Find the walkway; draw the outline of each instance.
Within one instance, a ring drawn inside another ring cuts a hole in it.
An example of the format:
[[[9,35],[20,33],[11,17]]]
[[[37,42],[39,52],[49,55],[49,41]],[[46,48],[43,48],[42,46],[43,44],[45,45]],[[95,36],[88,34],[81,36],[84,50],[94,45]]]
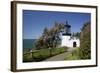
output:
[[[59,61],[64,60],[66,56],[72,52],[75,48],[70,48],[69,47],[68,52],[65,52],[61,54],[51,57],[43,61]]]

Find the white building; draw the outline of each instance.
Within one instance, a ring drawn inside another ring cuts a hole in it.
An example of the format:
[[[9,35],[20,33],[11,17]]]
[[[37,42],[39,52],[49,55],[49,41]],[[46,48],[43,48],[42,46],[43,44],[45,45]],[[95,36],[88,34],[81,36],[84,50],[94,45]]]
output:
[[[71,35],[71,29],[70,31],[71,26],[69,25],[67,24],[69,23],[66,23],[64,31],[64,33],[62,33],[61,40],[61,46],[72,47],[79,47],[80,46],[80,42],[79,38],[73,37]]]

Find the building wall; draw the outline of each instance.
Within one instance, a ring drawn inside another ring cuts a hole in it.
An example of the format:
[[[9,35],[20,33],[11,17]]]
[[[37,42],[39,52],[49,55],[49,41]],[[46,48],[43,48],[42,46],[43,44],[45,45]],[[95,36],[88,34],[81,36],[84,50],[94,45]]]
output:
[[[76,42],[76,47],[79,47],[80,45],[80,40],[75,38],[73,39],[70,38],[70,36],[62,36],[61,46],[73,47],[73,43]]]

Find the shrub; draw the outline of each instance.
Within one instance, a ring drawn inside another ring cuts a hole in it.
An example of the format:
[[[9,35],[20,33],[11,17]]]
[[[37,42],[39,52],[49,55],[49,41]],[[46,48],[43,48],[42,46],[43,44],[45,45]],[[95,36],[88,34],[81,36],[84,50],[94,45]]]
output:
[[[81,59],[90,59],[91,57],[91,36],[90,27],[90,23],[88,23],[83,26],[84,27],[81,32],[80,43],[80,55]]]
[[[54,56],[61,53],[66,52],[67,47],[60,47],[58,48],[46,49],[42,49],[35,51],[37,52],[31,53],[30,52],[27,54],[23,54],[23,62],[36,62],[44,60],[52,56]],[[33,51],[34,51],[34,50],[33,49]]]
[[[76,48],[73,52],[68,54],[65,59],[66,60],[79,60],[80,58],[79,52],[80,54],[80,48]]]

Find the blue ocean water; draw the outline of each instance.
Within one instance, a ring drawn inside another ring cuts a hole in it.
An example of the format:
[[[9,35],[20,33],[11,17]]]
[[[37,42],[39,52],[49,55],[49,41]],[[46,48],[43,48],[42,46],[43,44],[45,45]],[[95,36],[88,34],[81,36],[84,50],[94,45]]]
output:
[[[36,39],[23,39],[23,48],[24,50],[28,49],[32,49],[35,48],[35,43]]]

